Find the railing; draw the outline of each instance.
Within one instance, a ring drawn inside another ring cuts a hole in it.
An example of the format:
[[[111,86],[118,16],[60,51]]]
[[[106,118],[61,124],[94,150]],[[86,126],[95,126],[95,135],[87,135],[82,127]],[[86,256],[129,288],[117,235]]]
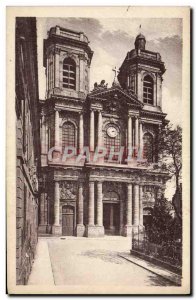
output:
[[[152,257],[161,260],[166,263],[171,264],[175,266],[180,267],[182,266],[182,244],[179,242],[173,241],[169,242],[165,242],[159,245],[154,243],[150,242],[148,236],[148,232],[139,232],[134,234],[132,242],[132,249],[141,253]]]

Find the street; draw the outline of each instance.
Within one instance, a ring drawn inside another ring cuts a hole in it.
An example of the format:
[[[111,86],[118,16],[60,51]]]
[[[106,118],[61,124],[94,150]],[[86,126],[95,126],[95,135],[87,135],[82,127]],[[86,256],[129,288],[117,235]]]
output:
[[[169,281],[145,269],[118,256],[119,253],[129,253],[130,246],[130,242],[129,238],[119,237],[91,238],[62,237],[55,238],[39,238],[37,253],[28,284],[31,285],[42,284],[65,285],[99,285],[140,286],[168,286],[172,285]]]

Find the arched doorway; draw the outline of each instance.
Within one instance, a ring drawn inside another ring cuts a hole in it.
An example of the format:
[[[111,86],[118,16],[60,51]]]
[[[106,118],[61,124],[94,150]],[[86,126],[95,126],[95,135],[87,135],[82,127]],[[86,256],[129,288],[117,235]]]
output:
[[[105,230],[105,234],[108,235],[119,235],[120,227],[120,206],[119,195],[115,192],[110,192],[112,191],[105,193],[103,200],[103,225]]]
[[[62,208],[62,235],[67,236],[73,236],[74,234],[74,207],[69,205],[64,205]]]

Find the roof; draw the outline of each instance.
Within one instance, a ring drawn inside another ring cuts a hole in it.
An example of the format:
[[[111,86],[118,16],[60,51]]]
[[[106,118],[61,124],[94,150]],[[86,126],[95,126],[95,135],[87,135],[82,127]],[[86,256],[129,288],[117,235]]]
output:
[[[136,40],[139,39],[145,39],[145,36],[144,35],[140,33],[140,34],[137,35]]]

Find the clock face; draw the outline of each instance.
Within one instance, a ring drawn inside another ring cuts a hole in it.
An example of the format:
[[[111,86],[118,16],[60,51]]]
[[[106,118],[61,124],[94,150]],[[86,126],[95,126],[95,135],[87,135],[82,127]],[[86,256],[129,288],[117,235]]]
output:
[[[115,138],[116,137],[118,133],[116,128],[112,126],[110,126],[109,128],[108,126],[107,133],[110,137]]]

